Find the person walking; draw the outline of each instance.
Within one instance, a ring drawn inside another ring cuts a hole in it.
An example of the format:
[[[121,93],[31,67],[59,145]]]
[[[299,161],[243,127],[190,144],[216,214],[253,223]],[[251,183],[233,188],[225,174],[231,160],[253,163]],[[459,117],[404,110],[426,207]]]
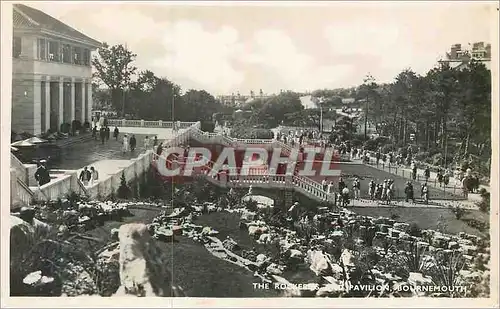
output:
[[[413,203],[415,203],[414,192],[413,186],[411,182],[409,181],[408,181],[405,187],[405,190],[404,190],[406,198],[405,201],[408,202],[410,201],[408,200],[412,200]]]
[[[90,169],[91,175],[91,185],[93,185],[98,179],[99,178],[99,174],[97,170],[92,166]]]
[[[85,186],[88,186],[90,180],[92,176],[91,172],[86,168],[88,167],[84,167],[84,168],[80,174],[79,177],[80,181],[82,181]]]
[[[106,141],[109,141],[110,137],[110,129],[107,125],[105,128],[105,131],[106,135],[105,133],[106,139]]]
[[[149,149],[150,145],[150,140],[148,136],[146,136],[144,140],[144,147],[146,151]]]
[[[39,186],[42,186],[50,182],[50,176],[47,169],[41,160],[37,165],[38,165],[37,170],[36,170],[34,175],[35,179],[38,183]]]
[[[135,150],[137,141],[136,140],[135,135],[132,135],[130,139],[130,149],[132,153]]]
[[[119,133],[119,130],[117,126],[115,126],[113,136],[117,142],[118,139]]]
[[[322,187],[323,191],[327,191],[327,180],[324,178],[321,183],[322,185]]]
[[[426,167],[424,171],[425,182],[426,181],[427,183],[430,177],[430,171],[429,167]]]
[[[157,136],[154,136],[153,143],[153,147],[157,146],[159,141],[158,140]]]
[[[412,172],[412,179],[415,180],[416,180],[417,172],[417,168],[416,163],[414,160],[411,164]]]
[[[97,140],[97,125],[95,125],[92,130],[92,137],[94,137],[94,140]]]
[[[353,183],[354,199],[359,199],[360,197],[360,180],[357,178],[356,177]]]
[[[122,147],[122,152],[124,153],[128,152],[129,146],[129,142],[127,134],[125,134],[122,141],[123,146]]]
[[[101,127],[100,130],[100,134],[101,144],[104,145],[106,134],[105,128],[103,127]]]
[[[373,201],[375,197],[376,188],[376,184],[373,179],[372,179],[369,184],[369,195],[371,200]]]

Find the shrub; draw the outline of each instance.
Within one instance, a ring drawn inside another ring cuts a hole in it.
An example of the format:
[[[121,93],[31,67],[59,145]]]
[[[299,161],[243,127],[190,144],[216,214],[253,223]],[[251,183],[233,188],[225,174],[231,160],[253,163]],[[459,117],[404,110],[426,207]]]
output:
[[[209,132],[213,132],[215,128],[215,123],[210,121],[201,121],[200,128],[201,131]]]
[[[411,223],[409,229],[409,235],[417,237],[421,237],[421,228],[415,223]]]
[[[415,154],[414,159],[417,161],[427,161],[429,159],[430,155],[430,153],[428,152],[417,152],[419,153]]]
[[[62,123],[60,127],[60,131],[63,133],[69,133],[71,128],[71,125],[68,123]]]
[[[254,200],[246,200],[243,204],[246,209],[250,211],[254,212],[258,210],[258,203]]]
[[[479,191],[481,197],[481,201],[477,203],[477,205],[480,211],[487,213],[489,213],[490,209],[490,193],[488,192],[483,188]]]
[[[242,126],[234,127],[231,131],[231,136],[236,138],[249,139],[270,139],[274,137],[274,133],[272,131],[268,129],[258,128],[250,128]]]
[[[381,151],[382,153],[386,154],[395,150],[395,149],[394,145],[390,144],[386,144],[382,146]]]
[[[466,214],[466,210],[458,206],[455,206],[452,210],[452,211],[454,214],[456,219],[459,220]]]
[[[131,191],[127,184],[124,173],[123,171],[120,180],[120,185],[117,191],[117,195],[119,199],[120,198],[125,199],[130,197],[131,193]]]
[[[366,140],[363,145],[366,150],[371,151],[376,151],[378,147],[378,145],[376,141],[374,140]]]

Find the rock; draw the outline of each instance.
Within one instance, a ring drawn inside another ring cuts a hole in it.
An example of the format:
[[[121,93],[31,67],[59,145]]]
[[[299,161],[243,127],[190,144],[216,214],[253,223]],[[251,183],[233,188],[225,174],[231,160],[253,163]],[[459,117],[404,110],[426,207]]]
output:
[[[260,255],[257,255],[256,259],[256,263],[263,263],[267,259],[266,255],[262,254],[258,254]]]
[[[399,237],[399,236],[401,232],[401,231],[396,229],[390,228],[389,231],[388,235],[391,237]]]
[[[153,296],[168,297],[172,296],[172,288],[171,283],[172,277],[167,266],[171,261],[171,256],[163,252],[153,238],[151,237],[145,224],[123,224],[119,230],[119,241],[120,255],[119,259],[120,267],[120,287],[114,296]]]
[[[172,226],[172,231],[174,236],[182,236],[183,232],[183,228],[180,226]]]
[[[272,275],[282,275],[283,272],[282,271],[277,264],[273,263],[266,268],[266,272]]]
[[[467,246],[462,246],[461,249],[462,252],[467,255],[476,255],[478,252],[478,248],[477,246],[465,245]]]
[[[349,249],[344,249],[342,253],[340,258],[345,266],[351,266],[351,267],[355,266],[354,262],[353,261],[353,256]]]
[[[110,233],[111,235],[111,239],[116,240],[118,240],[119,229],[115,228],[113,228]]]
[[[261,234],[258,240],[259,243],[266,244],[271,241],[271,235],[266,233],[267,234]]]
[[[460,245],[456,242],[453,241],[448,244],[448,249],[459,249],[460,247]]]
[[[402,231],[406,233],[408,233],[410,228],[410,225],[407,223],[394,223],[393,228],[394,226],[394,229]]]
[[[301,259],[305,256],[304,255],[301,251],[294,249],[290,249],[290,258],[297,259]]]
[[[310,250],[307,254],[307,258],[310,264],[310,268],[317,276],[322,275],[330,275],[332,271],[331,269],[331,265],[328,257],[320,251],[314,251]]]
[[[249,235],[257,235],[255,234],[259,235],[262,234],[262,231],[260,227],[256,226],[250,226],[249,225],[248,230]]]

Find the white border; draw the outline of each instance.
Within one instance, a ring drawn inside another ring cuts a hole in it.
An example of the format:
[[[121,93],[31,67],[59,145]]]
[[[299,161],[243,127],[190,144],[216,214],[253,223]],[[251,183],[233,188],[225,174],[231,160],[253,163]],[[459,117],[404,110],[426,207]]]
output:
[[[492,190],[491,233],[491,298],[485,299],[442,299],[430,298],[406,299],[354,298],[331,298],[327,299],[313,298],[270,298],[266,299],[252,298],[120,298],[83,297],[73,298],[17,298],[9,297],[9,247],[10,177],[9,169],[11,100],[12,56],[11,44],[12,40],[12,2],[1,1],[1,32],[2,42],[1,67],[1,124],[1,195],[2,199],[1,228],[2,241],[1,250],[1,293],[1,307],[48,308],[72,308],[76,307],[89,308],[101,307],[118,308],[141,308],[190,307],[209,308],[216,307],[227,308],[231,307],[248,308],[262,307],[277,308],[302,308],[306,307],[329,308],[380,307],[405,307],[409,308],[440,307],[444,308],[493,307],[498,306],[498,234],[498,211],[499,199],[497,190]],[[492,45],[492,83],[493,87],[492,96],[492,142],[493,146],[491,188],[498,188],[498,162],[499,158],[498,143],[499,128],[498,123],[499,102],[498,89],[499,26],[498,19],[498,11],[493,9],[490,16],[484,16],[491,19],[492,36],[490,41]],[[168,5],[241,5],[278,6],[290,5],[297,6],[322,6],[331,4],[324,2],[284,2],[242,1],[238,3],[209,1],[188,3],[179,1],[171,1]],[[365,5],[396,4],[396,2],[339,2],[333,4]],[[435,4],[452,4],[448,2],[435,2]],[[497,2],[481,2],[495,5]]]

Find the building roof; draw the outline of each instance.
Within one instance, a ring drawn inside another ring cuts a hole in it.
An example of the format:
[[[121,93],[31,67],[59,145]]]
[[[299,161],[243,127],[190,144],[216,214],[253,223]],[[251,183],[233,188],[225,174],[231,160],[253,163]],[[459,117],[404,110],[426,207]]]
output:
[[[13,23],[15,28],[27,28],[40,29],[47,32],[57,34],[75,39],[96,47],[100,47],[102,44],[98,41],[95,40],[53,17],[41,11],[22,4],[13,4]]]

